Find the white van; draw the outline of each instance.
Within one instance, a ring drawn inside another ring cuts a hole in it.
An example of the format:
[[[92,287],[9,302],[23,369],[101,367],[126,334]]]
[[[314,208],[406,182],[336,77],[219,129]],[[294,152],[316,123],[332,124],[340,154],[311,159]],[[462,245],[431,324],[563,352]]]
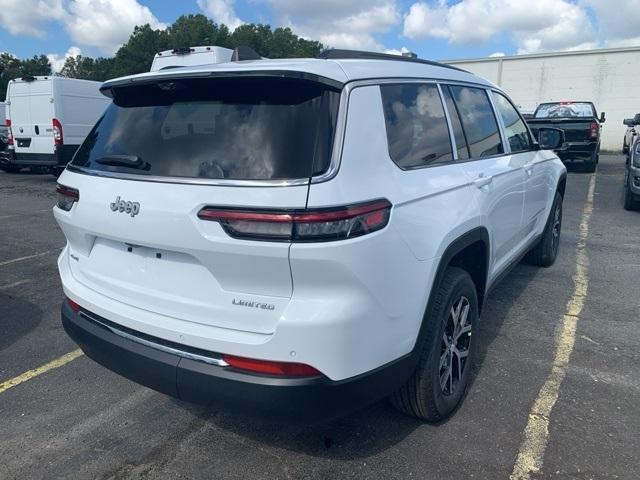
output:
[[[180,48],[158,52],[155,56],[150,71],[156,71],[171,68],[179,67],[221,63],[225,63],[230,61],[234,50],[216,46],[197,46],[193,47]]]
[[[14,171],[24,167],[45,167],[55,174],[59,174],[71,159],[77,149],[110,102],[99,92],[100,82],[89,81],[56,76],[29,76],[9,81],[7,95],[9,138],[9,145],[14,149],[14,154],[8,163],[2,165],[3,170]]]

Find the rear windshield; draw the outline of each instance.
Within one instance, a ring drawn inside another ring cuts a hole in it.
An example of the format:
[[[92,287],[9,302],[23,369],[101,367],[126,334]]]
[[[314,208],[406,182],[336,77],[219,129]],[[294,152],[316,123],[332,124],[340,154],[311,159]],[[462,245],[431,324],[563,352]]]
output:
[[[114,100],[80,147],[71,164],[95,170],[159,176],[214,179],[251,180],[281,180],[307,178],[325,172],[330,162],[340,92],[318,83],[295,79],[255,78],[197,79],[168,80],[161,83],[122,87],[114,90]]]
[[[592,104],[583,102],[562,102],[558,103],[548,103],[539,105],[534,116],[536,118],[591,118],[596,116],[594,109]]]

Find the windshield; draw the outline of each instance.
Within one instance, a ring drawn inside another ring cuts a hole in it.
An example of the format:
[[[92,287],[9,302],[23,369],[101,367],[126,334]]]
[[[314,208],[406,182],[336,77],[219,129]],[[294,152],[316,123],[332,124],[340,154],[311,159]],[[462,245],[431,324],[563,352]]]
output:
[[[197,79],[168,80],[160,83],[117,88],[114,92],[114,100],[75,155],[71,165],[96,170],[156,176],[243,180],[280,180],[306,178],[324,172],[329,166],[338,106],[339,92],[318,83],[293,79],[253,78]]]
[[[535,118],[591,118],[596,116],[596,114],[592,104],[584,102],[561,102],[557,103],[547,103],[539,105],[535,113]]]

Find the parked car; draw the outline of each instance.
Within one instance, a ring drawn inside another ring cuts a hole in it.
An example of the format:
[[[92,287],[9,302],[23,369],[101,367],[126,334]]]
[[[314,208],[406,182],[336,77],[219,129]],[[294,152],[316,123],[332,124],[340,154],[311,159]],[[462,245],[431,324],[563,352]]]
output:
[[[452,413],[466,392],[477,341],[475,332],[487,293],[525,254],[534,265],[551,266],[558,253],[567,170],[552,150],[564,141],[561,129],[540,128],[538,145],[508,95],[490,82],[454,67],[409,57],[331,49],[315,59],[241,61],[159,71],[107,81],[101,88],[113,101],[59,179],[55,217],[68,241],[57,262],[66,298],[61,309],[64,328],[90,358],[128,378],[181,399],[290,420],[316,421],[340,415],[389,395],[399,410],[428,421],[439,421]]]
[[[640,124],[640,113],[638,113],[632,118],[624,119],[623,123],[627,128],[624,138],[623,143],[623,153],[630,157],[630,146],[633,145],[635,138],[637,135],[636,127]]]
[[[0,152],[5,150],[8,145],[8,128],[6,125],[6,102],[0,102]]]
[[[177,48],[156,53],[152,62],[151,71],[155,71],[178,67],[222,63],[230,61],[234,50],[216,46],[198,46],[196,47]]]
[[[640,141],[638,136],[636,135],[632,144],[629,150],[629,154],[626,166],[624,184],[624,208],[628,210],[635,210],[640,209]]]
[[[603,111],[598,118],[596,108],[592,102],[572,101],[555,102],[542,103],[536,108],[533,118],[526,120],[535,135],[541,127],[556,127],[562,129],[565,133],[565,144],[555,151],[561,159],[572,161],[579,159],[583,160],[585,171],[594,173],[599,160],[601,124],[605,122],[605,115]]]
[[[99,92],[100,82],[95,82],[56,76],[30,76],[9,81],[7,93],[9,140],[13,153],[0,167],[7,171],[16,171],[25,167],[45,169],[58,176],[111,101]]]

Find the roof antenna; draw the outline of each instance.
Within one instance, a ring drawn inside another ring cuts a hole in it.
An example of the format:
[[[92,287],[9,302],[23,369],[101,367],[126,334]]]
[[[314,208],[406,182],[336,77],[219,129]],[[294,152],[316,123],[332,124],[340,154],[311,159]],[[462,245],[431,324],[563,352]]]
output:
[[[247,60],[261,60],[262,58],[257,52],[250,47],[246,46],[239,46],[234,49],[231,59],[232,62],[235,62]]]

